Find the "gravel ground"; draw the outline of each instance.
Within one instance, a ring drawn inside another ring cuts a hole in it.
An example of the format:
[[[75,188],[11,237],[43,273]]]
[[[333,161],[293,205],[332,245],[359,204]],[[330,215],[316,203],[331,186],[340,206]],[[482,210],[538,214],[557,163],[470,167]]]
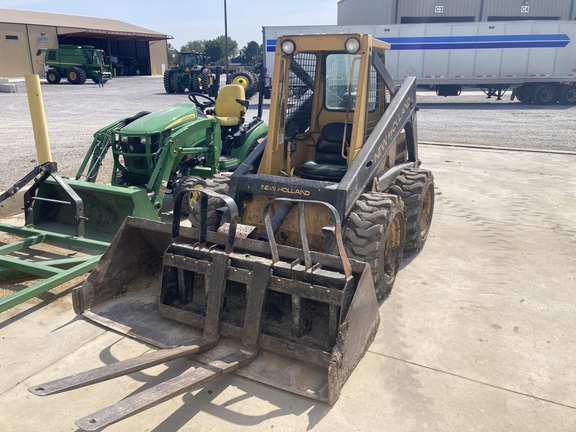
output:
[[[527,106],[509,100],[508,94],[502,101],[487,98],[479,91],[468,91],[458,98],[439,98],[431,91],[423,90],[418,93],[420,110],[418,118],[419,140],[425,142],[467,144],[547,150],[576,151],[576,125],[574,121],[576,107],[556,106],[545,107]],[[165,94],[161,77],[123,77],[111,80],[102,88],[90,82],[80,86],[64,83],[57,85],[41,84],[53,159],[58,163],[59,170],[63,175],[74,176],[91,142],[94,132],[122,117],[133,115],[141,110],[154,111],[182,102],[189,102],[186,95]],[[18,93],[0,93],[0,101],[2,108],[0,112],[0,161],[3,167],[0,173],[0,190],[4,190],[12,185],[36,165],[36,156],[27,98],[24,83],[18,82]],[[257,101],[254,96],[250,114],[255,114]]]

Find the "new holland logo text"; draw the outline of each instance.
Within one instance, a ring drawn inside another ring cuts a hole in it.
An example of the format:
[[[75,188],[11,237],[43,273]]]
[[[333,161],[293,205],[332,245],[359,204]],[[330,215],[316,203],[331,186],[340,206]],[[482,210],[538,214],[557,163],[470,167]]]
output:
[[[284,194],[293,195],[310,196],[311,192],[308,190],[295,188],[285,187],[279,187],[271,185],[265,184],[261,184],[261,190],[266,191],[275,192],[279,192]]]

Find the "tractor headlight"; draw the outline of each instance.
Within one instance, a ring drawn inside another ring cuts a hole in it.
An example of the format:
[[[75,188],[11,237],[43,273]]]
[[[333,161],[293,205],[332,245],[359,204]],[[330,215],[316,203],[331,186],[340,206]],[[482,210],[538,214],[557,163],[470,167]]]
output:
[[[128,137],[126,136],[121,136],[121,142],[126,143],[128,143]]]
[[[358,52],[360,48],[360,44],[359,40],[353,37],[350,38],[345,41],[345,50],[350,54],[354,54]]]
[[[142,144],[146,144],[146,137],[141,137],[140,139],[140,143]]]
[[[294,53],[295,49],[295,43],[291,40],[286,40],[282,42],[281,47],[282,52],[286,55],[291,55]]]

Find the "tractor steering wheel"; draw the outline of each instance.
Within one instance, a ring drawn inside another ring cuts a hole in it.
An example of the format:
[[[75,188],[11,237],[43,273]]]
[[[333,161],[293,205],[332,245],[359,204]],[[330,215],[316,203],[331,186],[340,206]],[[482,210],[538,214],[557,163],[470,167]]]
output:
[[[201,93],[191,92],[188,95],[189,100],[194,103],[197,107],[203,110],[214,106],[216,102],[215,99],[212,98]],[[206,101],[200,101],[199,102],[198,97],[200,97]]]

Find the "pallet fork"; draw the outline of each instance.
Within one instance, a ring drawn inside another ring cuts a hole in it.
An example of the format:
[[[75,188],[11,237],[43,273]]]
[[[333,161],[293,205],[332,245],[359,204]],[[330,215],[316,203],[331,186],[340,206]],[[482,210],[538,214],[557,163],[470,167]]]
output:
[[[233,371],[268,384],[331,403],[336,401],[343,385],[373,339],[379,323],[378,311],[369,266],[358,262],[349,262],[340,241],[340,257],[309,252],[306,242],[306,230],[302,225],[302,250],[276,245],[271,224],[272,204],[266,208],[265,220],[271,244],[237,236],[238,209],[231,198],[206,189],[194,189],[201,194],[201,230],[180,227],[178,215],[184,191],[175,199],[175,215],[172,226],[149,220],[128,218],[95,270],[83,286],[73,292],[76,311],[94,320],[166,349],[32,387],[30,392],[43,396],[70,390],[111,379],[179,358],[192,355],[204,365],[112,405],[77,421],[76,425],[85,430],[97,430],[135,414]],[[152,274],[149,285],[157,291],[161,284],[157,316],[150,316],[150,307],[142,306],[146,293],[136,292],[143,285],[141,278],[130,271],[136,263],[148,262],[163,249],[162,259],[154,262],[163,269]],[[230,224],[227,233],[206,232],[207,196],[219,196],[227,208]],[[340,221],[333,207],[334,223],[329,227],[341,240]],[[307,327],[313,311],[315,321],[313,335]],[[270,312],[270,308],[284,308],[281,314]],[[304,202],[295,202],[303,216]],[[265,359],[259,363],[258,351],[265,352]],[[135,256],[124,249],[142,251]],[[172,229],[165,247],[167,228]],[[121,300],[116,297],[121,288],[124,292]],[[131,255],[131,262],[118,258]],[[135,238],[143,240],[142,244],[134,245]],[[121,314],[118,302],[123,302]]]

